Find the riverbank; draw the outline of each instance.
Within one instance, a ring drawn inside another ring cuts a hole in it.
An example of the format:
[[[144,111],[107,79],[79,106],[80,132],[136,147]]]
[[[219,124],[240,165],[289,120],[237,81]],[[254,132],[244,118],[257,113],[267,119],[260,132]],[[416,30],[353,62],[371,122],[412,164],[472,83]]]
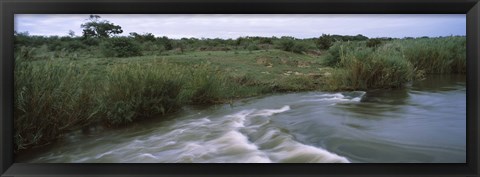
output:
[[[426,73],[466,73],[465,37],[449,37],[435,39],[416,39],[394,40],[378,46],[368,47],[365,41],[355,42],[338,42],[327,51],[312,54],[291,52],[274,49],[263,50],[213,51],[195,51],[176,53],[167,53],[125,58],[86,58],[82,59],[58,58],[31,61],[24,58],[25,55],[17,55],[15,70],[15,151],[27,149],[53,141],[68,132],[93,124],[102,124],[108,127],[128,126],[130,122],[156,117],[174,112],[184,105],[227,103],[237,99],[272,93],[320,90],[327,91],[383,89],[401,87],[415,79],[422,79]]]

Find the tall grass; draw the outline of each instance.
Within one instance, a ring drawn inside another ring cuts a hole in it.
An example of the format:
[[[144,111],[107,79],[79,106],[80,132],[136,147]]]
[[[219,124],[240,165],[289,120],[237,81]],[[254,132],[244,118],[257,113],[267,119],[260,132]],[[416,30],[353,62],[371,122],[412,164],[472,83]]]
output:
[[[80,68],[75,64],[64,65],[52,62],[29,62],[17,60],[15,66],[15,81],[14,85],[15,89],[14,134],[16,150],[24,149],[33,146],[46,143],[50,140],[59,137],[63,133],[90,123],[90,120],[94,118],[99,111],[95,101],[95,81],[89,76],[87,71]]]
[[[443,38],[435,38],[423,39],[407,40],[395,41],[398,45],[403,46],[404,54],[406,59],[410,61],[416,68],[423,70],[427,73],[434,73],[438,74],[451,73],[466,73],[466,37],[445,37]]]
[[[155,66],[147,65],[132,64],[115,66],[109,69],[102,96],[101,107],[103,111],[102,117],[107,125],[114,125],[125,124],[140,119],[150,118],[156,115],[161,115],[175,111],[181,106],[184,101],[181,97],[180,93],[182,88],[185,84],[185,79],[182,74],[182,70],[168,64],[164,63]]]
[[[357,49],[346,51],[340,55],[341,60],[339,64],[341,68],[336,70],[332,73],[332,76],[327,79],[327,84],[329,90],[362,90],[382,88],[390,88],[401,87],[406,83],[414,79],[415,73],[414,69],[411,64],[411,63],[404,59],[396,52],[389,50],[374,50],[370,48],[355,48]]]
[[[259,94],[263,91],[263,87],[249,86],[239,82],[232,81],[231,77],[209,64],[200,64],[193,67],[179,65],[166,62],[159,62],[152,64],[140,64],[136,63],[120,64],[107,67],[105,75],[92,74],[88,73],[89,68],[79,66],[72,63],[65,65],[65,63],[49,61],[33,61],[17,60],[15,68],[15,147],[16,151],[34,146],[45,144],[61,136],[66,132],[96,123],[102,123],[108,126],[119,126],[143,119],[155,117],[174,112],[186,104],[222,103],[234,98],[245,97]]]
[[[357,48],[364,48],[365,46],[365,42],[359,41],[350,42],[350,41],[347,42],[337,41],[328,49],[328,53],[326,54],[325,59],[324,65],[333,67],[337,67],[341,60],[341,57],[342,53],[353,50]]]
[[[329,53],[326,58],[326,64],[331,66],[336,67],[331,76],[325,79],[325,89],[330,90],[356,90],[360,89],[364,90],[382,88],[390,88],[401,87],[408,82],[422,77],[426,74],[431,74],[466,73],[466,41],[465,37],[445,37],[443,38],[412,39],[400,40],[396,40],[373,47],[367,47],[363,42],[337,42],[329,49]]]
[[[227,72],[211,65],[207,63],[202,63],[194,66],[193,68],[189,67],[190,71],[184,73],[189,73],[185,90],[183,95],[189,100],[189,104],[207,104],[229,102],[236,98],[243,98],[258,95],[267,91],[267,87],[254,78],[248,75],[240,75],[234,72]]]

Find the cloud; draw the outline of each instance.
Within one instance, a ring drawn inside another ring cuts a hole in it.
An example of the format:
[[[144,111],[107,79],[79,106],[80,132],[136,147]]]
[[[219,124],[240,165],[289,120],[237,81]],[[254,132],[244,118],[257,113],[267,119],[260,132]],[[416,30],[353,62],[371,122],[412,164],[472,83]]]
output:
[[[240,36],[290,36],[301,38],[317,37],[324,33],[329,34],[355,35],[362,34],[371,37],[404,37],[462,35],[466,34],[466,18],[464,14],[430,14],[426,15],[406,14],[399,15],[393,14],[357,14],[353,15],[321,14],[245,14],[241,15],[235,14],[160,14],[156,15],[146,14],[103,14],[99,15],[104,19],[121,26],[124,31],[123,35],[127,35],[131,32],[144,33],[152,33],[157,36],[167,36],[173,38],[189,37],[224,38],[236,38]],[[80,25],[88,18],[89,14],[21,14],[15,16],[15,29],[20,32],[27,31],[33,35],[66,35],[70,29],[80,36],[82,31]]]

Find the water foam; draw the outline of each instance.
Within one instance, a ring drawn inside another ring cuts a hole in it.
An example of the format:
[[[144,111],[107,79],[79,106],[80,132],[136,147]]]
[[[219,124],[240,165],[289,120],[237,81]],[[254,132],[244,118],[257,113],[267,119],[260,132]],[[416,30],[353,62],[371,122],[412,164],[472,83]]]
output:
[[[359,91],[354,91],[352,92],[347,92],[330,94],[326,93],[327,94],[323,94],[311,96],[311,97],[315,97],[312,99],[304,99],[300,101],[304,102],[326,102],[324,101],[331,102],[360,102],[363,97],[366,93],[367,92]]]
[[[262,152],[258,150],[257,146],[249,142],[247,137],[235,130],[231,130],[223,135],[211,140],[193,143],[187,143],[184,147],[180,149],[180,152],[177,158],[177,162],[202,162],[200,163],[208,162],[212,163],[229,162],[256,163],[260,163],[271,162],[269,158]]]
[[[242,127],[243,132],[246,132],[246,135],[241,134],[237,131],[234,131],[236,135],[244,137],[245,138],[234,140],[238,142],[246,143],[253,147],[249,150],[256,150],[266,155],[271,162],[285,162],[289,163],[294,162],[328,163],[349,163],[348,159],[323,149],[303,144],[297,141],[289,134],[283,131],[270,123],[271,116],[291,110],[290,106],[286,105],[279,109],[265,109],[253,111],[248,114],[241,114],[244,122],[248,119],[252,124]],[[267,120],[259,121],[251,121],[258,116],[268,118]],[[333,95],[339,97],[338,93]],[[253,141],[250,144],[247,140]]]
[[[252,116],[271,116],[275,114],[282,113],[290,110],[290,107],[291,106],[287,105],[279,109],[265,109],[254,112],[256,113],[249,115]]]
[[[321,148],[315,147],[308,145],[303,144],[297,141],[289,134],[283,132],[277,128],[270,127],[266,130],[257,132],[258,138],[254,140],[254,144],[256,144],[262,151],[266,153],[269,158],[274,162],[285,163],[349,163],[348,159],[328,151]],[[255,138],[255,134],[251,136]]]
[[[225,116],[230,119],[226,121],[230,121],[229,125],[233,127],[233,128],[244,127],[246,126],[244,125],[246,117],[251,114],[254,110],[245,110],[237,113],[230,115]]]

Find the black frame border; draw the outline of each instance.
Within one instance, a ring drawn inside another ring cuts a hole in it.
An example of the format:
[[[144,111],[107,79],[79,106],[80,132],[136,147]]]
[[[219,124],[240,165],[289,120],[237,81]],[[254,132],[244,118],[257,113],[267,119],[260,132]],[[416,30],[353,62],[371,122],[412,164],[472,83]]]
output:
[[[480,65],[478,61],[480,56],[480,5],[479,0],[331,0],[181,0],[83,0],[0,0],[0,40],[0,55],[2,59],[0,63],[0,116],[0,175],[5,176],[154,176],[223,176],[227,177],[250,176],[373,176],[479,176],[479,125],[478,104],[480,92],[478,80]],[[295,13],[308,14],[324,13],[329,14],[466,14],[467,22],[467,143],[467,163],[463,164],[315,164],[39,164],[13,163],[13,71],[14,67],[13,50],[14,14],[156,14],[165,14],[280,14],[291,14]]]

